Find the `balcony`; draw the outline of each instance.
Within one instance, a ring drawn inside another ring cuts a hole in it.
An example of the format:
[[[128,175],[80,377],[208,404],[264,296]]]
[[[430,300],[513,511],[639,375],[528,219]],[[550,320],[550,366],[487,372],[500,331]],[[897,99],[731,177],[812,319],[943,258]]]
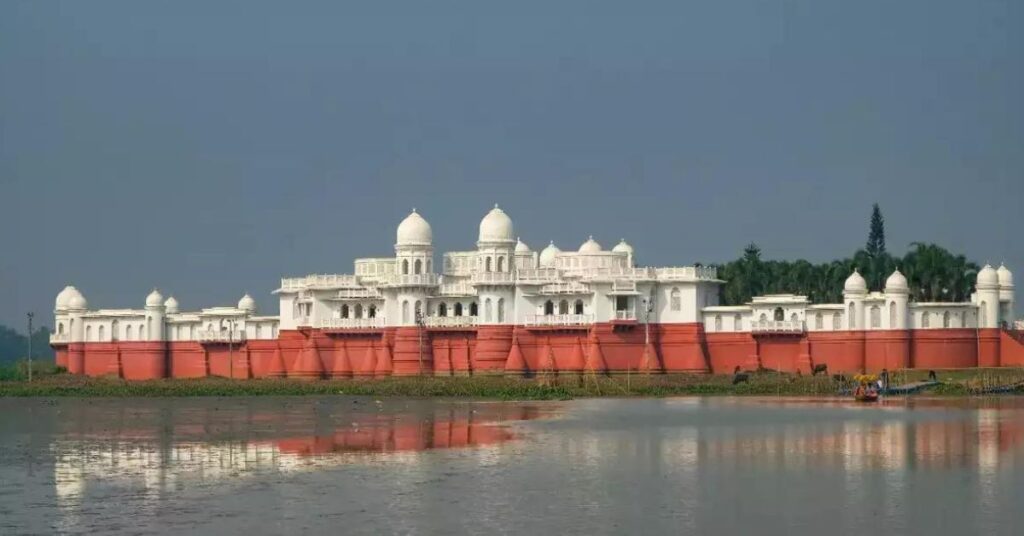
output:
[[[527,315],[525,321],[526,327],[589,327],[594,321],[593,315],[587,314],[555,314],[551,315]]]
[[[539,294],[544,295],[554,295],[565,294],[569,295],[588,294],[592,294],[593,293],[588,286],[578,282],[572,282],[568,283],[556,283],[543,285],[540,289]]]
[[[655,272],[652,268],[638,267],[621,267],[589,268],[573,269],[573,273],[577,273],[590,280],[608,280],[625,279],[634,281],[639,280],[651,280],[655,279]]]
[[[356,276],[348,274],[314,274],[303,277],[293,278],[282,278],[281,283],[281,290],[286,291],[294,291],[313,288],[324,288],[353,287],[358,286],[358,281]]]
[[[516,271],[516,278],[518,282],[526,284],[542,284],[559,280],[559,274],[557,269],[551,268],[540,268],[538,269],[527,269]]]
[[[384,298],[377,289],[371,288],[360,288],[358,289],[343,289],[338,291],[336,298],[342,300],[379,300]]]
[[[50,333],[49,340],[50,344],[66,344],[70,342],[70,333],[66,332],[64,333]]]
[[[635,322],[637,318],[635,310],[616,310],[613,320],[620,322]]]
[[[660,280],[708,280],[717,278],[717,269],[714,267],[698,266],[687,266],[683,267],[671,267],[655,268],[656,277]]]
[[[379,329],[385,327],[385,318],[381,316],[370,318],[336,318],[322,319],[319,324],[319,328],[327,330],[340,330]]]
[[[441,296],[475,296],[477,293],[476,289],[470,284],[463,282],[457,283],[441,284],[438,290],[438,294]]]
[[[513,274],[509,272],[477,272],[472,275],[471,282],[474,285],[510,285],[514,283],[515,279]]]
[[[753,322],[751,326],[752,333],[759,334],[778,334],[782,335],[791,334],[802,334],[804,331],[804,323],[801,321],[764,321],[760,322]]]
[[[612,284],[612,294],[632,294],[637,292],[636,282],[632,280],[622,279],[615,279]]]
[[[232,331],[228,330],[200,330],[196,334],[194,339],[202,343],[223,344],[244,342],[246,339],[245,331],[236,330]]]
[[[468,328],[475,327],[478,322],[478,317],[470,316],[447,316],[443,317],[437,316],[429,316],[424,318],[424,325],[429,328]]]
[[[396,287],[437,286],[439,280],[437,274],[431,273],[423,273],[419,274],[394,274],[389,277],[387,281],[388,286]]]

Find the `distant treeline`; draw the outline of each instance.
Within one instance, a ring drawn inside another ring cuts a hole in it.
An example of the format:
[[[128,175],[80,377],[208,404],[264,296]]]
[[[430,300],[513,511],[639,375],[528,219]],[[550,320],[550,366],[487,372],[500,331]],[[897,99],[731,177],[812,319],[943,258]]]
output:
[[[23,333],[0,324],[0,363],[12,362],[26,358],[28,354],[27,338]],[[34,330],[32,338],[33,344],[32,352],[35,359],[48,360],[54,360],[54,353],[49,343],[50,330],[45,326]]]
[[[910,251],[901,257],[890,255],[885,248],[884,221],[877,203],[873,208],[869,236],[866,247],[856,251],[852,257],[816,264],[804,260],[786,261],[762,260],[760,248],[755,244],[748,245],[739,259],[718,265],[720,278],[727,282],[720,288],[720,304],[725,305],[739,305],[749,302],[753,296],[783,293],[806,295],[814,303],[842,303],[844,282],[854,269],[858,270],[867,282],[870,290],[882,290],[889,275],[898,268],[908,280],[911,300],[919,302],[961,302],[969,300],[979,268],[978,264],[934,244],[912,243]]]

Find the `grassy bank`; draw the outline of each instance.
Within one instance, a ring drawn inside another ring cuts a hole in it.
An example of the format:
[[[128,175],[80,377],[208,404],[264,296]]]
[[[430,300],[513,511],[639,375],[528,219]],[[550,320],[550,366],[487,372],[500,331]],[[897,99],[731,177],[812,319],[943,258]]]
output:
[[[731,376],[686,375],[570,376],[532,378],[466,377],[391,378],[375,380],[329,380],[303,381],[280,379],[236,380],[213,378],[188,380],[176,379],[128,382],[114,378],[87,378],[62,374],[43,375],[30,383],[22,380],[0,381],[0,396],[160,397],[191,396],[329,395],[334,394],[375,396],[462,397],[526,400],[565,399],[584,397],[719,395],[834,396],[842,385],[829,378],[770,373],[751,374],[748,382],[733,385]],[[1024,369],[985,370],[942,371],[938,376],[945,384],[926,393],[939,395],[966,396],[980,393],[986,387],[1024,381]],[[903,383],[926,379],[927,372],[914,371],[894,376],[894,382]]]

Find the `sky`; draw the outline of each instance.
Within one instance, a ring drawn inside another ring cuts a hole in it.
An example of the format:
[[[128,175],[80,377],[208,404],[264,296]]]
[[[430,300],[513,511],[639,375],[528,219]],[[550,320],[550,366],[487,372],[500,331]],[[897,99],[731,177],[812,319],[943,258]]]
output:
[[[473,249],[479,220],[496,202],[513,218],[517,234],[537,251],[552,240],[563,249],[575,249],[591,234],[608,249],[625,237],[644,266],[732,260],[753,240],[768,258],[822,261],[847,256],[866,242],[871,204],[878,201],[885,217],[889,251],[901,255],[912,241],[934,242],[982,263],[1007,263],[1024,289],[1024,2],[927,0],[687,1],[293,1],[69,2],[6,0],[0,8],[0,323],[23,328],[27,310],[51,326],[54,296],[67,284],[78,286],[93,308],[140,307],[152,287],[175,296],[185,310],[235,303],[245,291],[254,295],[263,313],[276,314],[279,277],[315,273],[351,273],[353,258],[392,255],[396,226],[414,206],[433,226],[435,252]]]

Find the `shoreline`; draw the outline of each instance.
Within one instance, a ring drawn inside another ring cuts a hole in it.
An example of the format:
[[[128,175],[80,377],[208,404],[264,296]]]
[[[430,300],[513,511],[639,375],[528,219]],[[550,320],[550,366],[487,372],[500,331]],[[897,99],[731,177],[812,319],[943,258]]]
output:
[[[30,383],[22,380],[0,381],[0,397],[192,397],[215,396],[296,396],[329,395],[390,397],[434,397],[515,400],[560,400],[596,397],[743,396],[784,396],[845,397],[839,392],[845,385],[830,376],[804,376],[771,372],[750,373],[748,381],[734,385],[732,375],[647,375],[643,374],[538,376],[533,378],[492,376],[436,377],[392,377],[376,379],[253,379],[233,380],[225,378],[171,379],[129,381],[107,377],[94,378],[61,374],[43,376]],[[984,392],[996,386],[1015,384],[1024,381],[1024,369],[959,370],[937,371],[942,384],[920,392],[919,395],[956,396],[995,396]],[[928,373],[921,371],[896,371],[892,376],[892,386],[923,380]],[[1024,395],[1024,388],[1019,387],[1008,395]]]

